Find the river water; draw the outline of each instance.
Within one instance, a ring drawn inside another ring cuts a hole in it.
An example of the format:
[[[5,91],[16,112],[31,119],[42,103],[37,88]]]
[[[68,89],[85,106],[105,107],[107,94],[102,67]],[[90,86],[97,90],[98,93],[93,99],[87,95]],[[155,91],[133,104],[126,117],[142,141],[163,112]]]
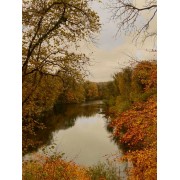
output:
[[[85,103],[78,105],[57,105],[51,113],[46,117],[48,124],[48,131],[38,136],[42,137],[44,144],[40,147],[37,148],[36,152],[41,153],[45,152],[48,155],[56,154],[60,153],[60,154],[64,153],[64,155],[68,160],[72,160],[78,164],[85,166],[90,166],[96,164],[101,161],[102,162],[106,162],[108,157],[112,157],[113,154],[117,153],[122,154],[122,152],[111,138],[110,139],[111,133],[107,129],[107,120],[102,112],[102,101],[95,101],[91,102]],[[24,156],[23,158],[24,160],[33,158],[33,153]],[[120,164],[121,172],[125,168],[126,164]]]

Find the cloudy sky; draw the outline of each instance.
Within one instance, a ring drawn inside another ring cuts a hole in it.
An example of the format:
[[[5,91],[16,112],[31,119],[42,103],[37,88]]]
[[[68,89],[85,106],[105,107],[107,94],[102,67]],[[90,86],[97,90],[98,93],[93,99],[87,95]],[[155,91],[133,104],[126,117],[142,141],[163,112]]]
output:
[[[87,54],[91,54],[90,57],[92,61],[92,65],[88,68],[91,74],[88,78],[89,80],[97,82],[104,81],[112,80],[112,75],[116,72],[122,67],[126,66],[128,64],[129,58],[127,54],[131,56],[135,57],[139,59],[155,59],[157,54],[146,51],[154,48],[154,41],[149,41],[144,44],[135,45],[132,41],[132,36],[126,36],[122,33],[116,36],[117,30],[117,26],[116,22],[110,21],[110,17],[112,16],[111,12],[105,8],[108,0],[103,0],[103,3],[93,2],[91,5],[94,10],[98,13],[100,17],[100,21],[102,25],[101,31],[97,38],[97,42],[94,44],[83,44],[82,51]]]

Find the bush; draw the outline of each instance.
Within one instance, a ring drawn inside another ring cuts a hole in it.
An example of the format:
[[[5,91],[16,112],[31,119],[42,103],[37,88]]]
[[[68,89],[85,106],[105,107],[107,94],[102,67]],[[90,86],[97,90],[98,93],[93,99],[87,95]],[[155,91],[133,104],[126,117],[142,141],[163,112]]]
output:
[[[22,180],[67,180],[65,179],[72,180],[90,180],[89,176],[87,173],[86,169],[80,166],[79,166],[73,162],[69,161],[69,162],[62,160],[62,158],[57,156],[47,157],[41,156],[35,161],[27,161],[23,162],[23,169]]]

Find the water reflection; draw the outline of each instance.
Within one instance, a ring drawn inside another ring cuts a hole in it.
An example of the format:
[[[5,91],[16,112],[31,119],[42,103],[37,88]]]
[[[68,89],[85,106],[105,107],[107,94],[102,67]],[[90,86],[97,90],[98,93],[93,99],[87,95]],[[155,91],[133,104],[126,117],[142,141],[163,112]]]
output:
[[[101,112],[102,101],[93,101],[95,102],[91,102],[80,104],[57,104],[51,111],[47,112],[41,117],[41,121],[45,124],[46,128],[44,129],[38,129],[37,128],[36,133],[38,135],[29,137],[31,139],[34,141],[35,146],[29,149],[28,153],[35,151],[37,151],[41,146],[46,145],[50,145],[52,140],[53,136],[52,132],[54,132],[67,129],[75,125],[75,120],[76,122],[77,118],[83,117],[87,117],[87,118],[95,115],[96,114]]]
[[[111,129],[107,128],[107,120],[102,112],[102,101],[95,101],[97,102],[86,103],[79,105],[73,104],[75,105],[56,105],[53,110],[45,114],[42,119],[45,123],[47,128],[38,132],[35,140],[41,141],[41,144],[32,150],[42,154],[44,148],[47,154],[48,155],[52,155],[55,153],[65,153],[65,157],[69,160],[72,160],[80,165],[89,166],[96,164],[99,162],[106,162],[107,155],[113,157],[112,155],[116,153],[120,156],[122,155],[122,152],[112,139],[110,137],[111,133]],[[119,165],[119,169],[122,179],[126,180],[126,175],[124,171],[128,163],[122,163]],[[23,157],[24,160],[29,159],[34,159],[33,154],[28,154]],[[54,148],[52,150],[51,148],[53,144]]]
[[[59,153],[64,151],[69,160],[73,160],[77,163],[83,165],[91,165],[95,164],[99,161],[105,161],[106,157],[104,156],[111,153],[114,153],[118,151],[118,147],[111,141],[109,137],[111,135],[106,131],[105,126],[106,120],[104,119],[102,114],[95,114],[94,116],[88,117],[83,116],[78,118],[73,127],[66,130],[62,130],[54,132],[53,133],[53,138],[51,142],[52,144],[56,144],[55,148],[53,152]]]

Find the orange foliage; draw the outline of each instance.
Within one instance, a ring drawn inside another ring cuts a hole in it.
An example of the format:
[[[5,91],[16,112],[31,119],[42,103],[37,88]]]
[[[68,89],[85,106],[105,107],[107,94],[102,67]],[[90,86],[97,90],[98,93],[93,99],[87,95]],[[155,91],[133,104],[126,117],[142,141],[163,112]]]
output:
[[[142,90],[147,92],[155,88],[156,90],[157,84],[157,66],[156,61],[142,61],[141,63],[137,64],[138,65],[134,68],[132,76],[132,81],[137,82],[135,83],[139,82],[139,84],[140,84],[145,88]]]
[[[156,153],[156,145],[153,146],[155,147],[145,149],[143,150],[137,150],[133,152],[125,154],[122,159],[124,160],[128,160],[132,162],[133,162],[133,169],[132,167],[129,171],[129,179],[134,180],[155,180],[158,178],[156,177],[157,171],[157,165],[156,160],[157,162]]]
[[[113,128],[113,136],[119,144],[124,145],[126,151],[124,156],[120,159],[132,162],[132,167],[129,168],[129,176],[128,176],[130,180],[153,180],[157,179],[156,175],[157,163],[157,147],[157,104],[156,96],[157,80],[157,74],[156,62],[149,62],[145,61],[140,63],[133,69],[132,78],[132,87],[134,91],[133,93],[143,95],[144,92],[148,94],[148,98],[143,100],[139,98],[133,103],[129,109],[119,114],[116,119],[112,120],[109,125],[109,127]]]
[[[110,126],[114,128],[113,135],[120,138],[120,143],[125,143],[129,148],[133,149],[137,149],[151,146],[151,142],[155,141],[156,139],[156,117],[157,105],[155,97],[154,98],[150,98],[147,102],[139,102],[135,103],[131,109],[124,112],[117,118],[111,122]],[[125,133],[120,133],[123,131]]]
[[[49,157],[51,158],[41,156],[40,159],[41,160],[33,161],[34,162],[29,161],[23,162],[23,180],[31,179],[38,180],[60,180],[58,179],[65,180],[90,180],[90,178],[88,174],[87,173],[86,169],[77,165],[73,162],[67,162],[58,157]]]
[[[156,98],[151,98],[146,102],[141,102],[135,103],[131,109],[124,112],[117,118],[111,122],[110,126],[114,128],[113,135],[114,137],[118,138],[119,143],[122,144],[130,150],[125,153],[122,159],[127,160],[133,163],[133,167],[130,170],[130,174],[129,179],[136,180],[152,180],[156,179],[156,145],[157,139],[156,141],[157,131],[156,133],[157,124],[156,117],[157,107]]]

